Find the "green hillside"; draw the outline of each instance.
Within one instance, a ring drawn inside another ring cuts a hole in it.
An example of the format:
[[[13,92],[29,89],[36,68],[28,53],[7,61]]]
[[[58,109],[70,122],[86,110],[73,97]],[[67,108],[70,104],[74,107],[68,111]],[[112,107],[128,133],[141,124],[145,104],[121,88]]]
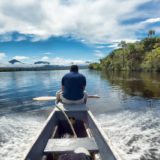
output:
[[[93,63],[89,65],[90,70],[91,69],[102,70],[122,71],[126,70],[131,71],[160,71],[160,37],[153,37],[149,36],[149,37],[143,39],[143,40],[135,42],[136,43],[126,43],[125,41],[121,41],[119,44],[120,48],[113,50],[109,55],[102,59],[100,59],[100,63]]]

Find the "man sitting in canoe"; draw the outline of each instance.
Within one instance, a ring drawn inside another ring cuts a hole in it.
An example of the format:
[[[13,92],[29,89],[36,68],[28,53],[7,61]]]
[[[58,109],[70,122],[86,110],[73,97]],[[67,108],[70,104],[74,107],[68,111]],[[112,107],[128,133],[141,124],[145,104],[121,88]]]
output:
[[[57,102],[63,101],[62,102],[62,103],[69,104],[77,104],[86,103],[87,101],[87,94],[85,90],[86,84],[86,80],[85,76],[79,73],[78,70],[78,66],[76,65],[72,65],[70,68],[70,73],[67,73],[62,79],[62,91],[58,91],[56,94]]]

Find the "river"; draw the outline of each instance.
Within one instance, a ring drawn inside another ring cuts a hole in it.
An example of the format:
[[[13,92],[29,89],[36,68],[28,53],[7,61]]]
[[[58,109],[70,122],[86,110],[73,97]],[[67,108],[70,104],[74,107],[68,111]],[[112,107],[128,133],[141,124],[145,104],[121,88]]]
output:
[[[102,98],[98,99],[88,99],[87,104],[104,130],[111,140],[112,144],[124,160],[160,160],[160,74],[156,73],[130,73],[126,72],[112,73],[106,73],[98,71],[93,71],[87,69],[79,71],[87,77],[87,87],[86,89],[89,95],[97,94]],[[65,70],[56,70],[54,71],[33,71],[11,72],[0,72],[0,159],[7,160],[20,160],[34,138],[41,129],[44,122],[53,108],[54,108],[54,102],[44,102],[32,101],[32,97],[47,96],[55,96],[56,91],[61,89],[61,78],[69,71]]]

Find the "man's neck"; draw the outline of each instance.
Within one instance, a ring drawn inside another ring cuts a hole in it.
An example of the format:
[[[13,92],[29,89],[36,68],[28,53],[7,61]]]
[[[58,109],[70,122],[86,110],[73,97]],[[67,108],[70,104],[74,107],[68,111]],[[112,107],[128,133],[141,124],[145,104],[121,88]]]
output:
[[[73,73],[79,73],[76,71],[70,71]]]

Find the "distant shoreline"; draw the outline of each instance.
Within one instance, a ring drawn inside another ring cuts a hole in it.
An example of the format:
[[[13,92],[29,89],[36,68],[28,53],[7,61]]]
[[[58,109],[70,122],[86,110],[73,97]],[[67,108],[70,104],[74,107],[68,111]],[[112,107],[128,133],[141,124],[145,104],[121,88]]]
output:
[[[0,72],[11,72],[14,71],[12,72],[17,71],[44,71],[59,70],[67,70],[71,67],[62,67],[60,68],[0,68]],[[80,69],[88,69],[88,67],[80,67]]]

